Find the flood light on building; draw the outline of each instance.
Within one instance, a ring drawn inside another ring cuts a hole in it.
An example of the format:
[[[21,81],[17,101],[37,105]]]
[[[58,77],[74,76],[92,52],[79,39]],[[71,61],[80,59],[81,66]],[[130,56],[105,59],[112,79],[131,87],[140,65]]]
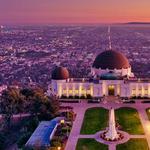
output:
[[[64,124],[65,122],[64,118],[63,120],[60,121],[61,124]]]
[[[61,147],[58,147],[57,150],[61,150]]]

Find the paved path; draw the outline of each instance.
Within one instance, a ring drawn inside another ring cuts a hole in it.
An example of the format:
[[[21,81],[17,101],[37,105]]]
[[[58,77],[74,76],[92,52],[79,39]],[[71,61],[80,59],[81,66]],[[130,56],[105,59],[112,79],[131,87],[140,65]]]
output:
[[[94,135],[80,135],[80,131],[82,124],[84,116],[85,111],[89,108],[96,107],[103,107],[109,109],[112,107],[115,109],[122,107],[128,107],[135,108],[138,110],[141,122],[143,126],[145,133],[145,135],[129,135],[131,139],[132,138],[146,138],[148,142],[149,148],[150,146],[150,122],[148,119],[147,115],[145,111],[146,108],[150,107],[150,104],[142,103],[139,101],[138,101],[134,104],[124,104],[116,102],[108,101],[110,102],[94,104],[90,104],[84,101],[80,102],[82,103],[65,103],[61,105],[64,106],[71,106],[73,107],[75,112],[77,115],[73,125],[73,127],[70,134],[65,150],[75,150],[78,139],[79,138],[94,138]],[[116,150],[116,144],[109,144],[109,150]]]
[[[109,144],[109,150],[116,150],[116,144]]]
[[[16,114],[11,117],[15,118],[26,117],[31,116],[31,114],[26,113],[28,114]],[[1,115],[3,114],[0,114],[0,118],[1,120],[3,116]]]
[[[68,140],[67,143],[65,150],[75,150],[77,141],[78,141],[78,138],[80,134],[80,129],[83,121],[84,115],[86,108],[83,107],[81,102],[78,106],[80,108],[75,107],[74,110],[76,114],[77,112],[77,115],[75,121],[74,121],[72,129]]]
[[[146,138],[146,136],[144,135],[130,135],[130,138]]]
[[[146,113],[145,109],[141,108],[142,107],[137,107],[137,111],[138,110],[141,121],[142,124],[145,132],[145,135],[147,139],[149,147],[150,149],[150,122]]]
[[[95,138],[95,137],[94,133],[93,135],[79,135],[78,138]]]

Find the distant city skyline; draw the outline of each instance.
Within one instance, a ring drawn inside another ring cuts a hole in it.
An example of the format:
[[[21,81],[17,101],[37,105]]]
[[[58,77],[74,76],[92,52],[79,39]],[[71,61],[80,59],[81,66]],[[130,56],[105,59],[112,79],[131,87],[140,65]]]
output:
[[[120,23],[133,21],[137,21],[148,22],[150,21],[149,16],[150,18],[150,1],[148,0],[127,0],[125,1],[115,0],[62,0],[9,0],[0,0],[0,23],[3,24],[39,24],[62,23]]]

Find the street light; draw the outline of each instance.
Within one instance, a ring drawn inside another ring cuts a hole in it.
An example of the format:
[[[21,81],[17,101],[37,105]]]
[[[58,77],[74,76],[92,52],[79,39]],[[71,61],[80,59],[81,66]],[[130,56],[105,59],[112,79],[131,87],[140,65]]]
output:
[[[65,122],[65,120],[63,119],[59,122],[62,124],[66,123]]]
[[[60,145],[57,149],[57,150],[61,150],[61,149]]]

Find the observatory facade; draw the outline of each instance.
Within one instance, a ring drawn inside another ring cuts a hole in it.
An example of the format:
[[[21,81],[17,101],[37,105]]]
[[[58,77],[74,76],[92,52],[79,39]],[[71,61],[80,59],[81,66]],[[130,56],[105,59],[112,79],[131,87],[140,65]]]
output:
[[[69,72],[67,68],[61,67],[57,67],[53,70],[51,78],[51,83],[48,87],[48,94],[54,93],[55,94],[60,98],[99,98],[105,96],[110,96],[108,95],[123,97],[123,98],[138,97],[143,97],[147,98],[150,97],[150,84],[149,80],[145,79],[139,79],[135,77],[130,64],[127,58],[122,53],[112,50],[106,50],[98,55],[95,59],[95,60],[91,68],[91,77],[89,78],[70,78]]]

